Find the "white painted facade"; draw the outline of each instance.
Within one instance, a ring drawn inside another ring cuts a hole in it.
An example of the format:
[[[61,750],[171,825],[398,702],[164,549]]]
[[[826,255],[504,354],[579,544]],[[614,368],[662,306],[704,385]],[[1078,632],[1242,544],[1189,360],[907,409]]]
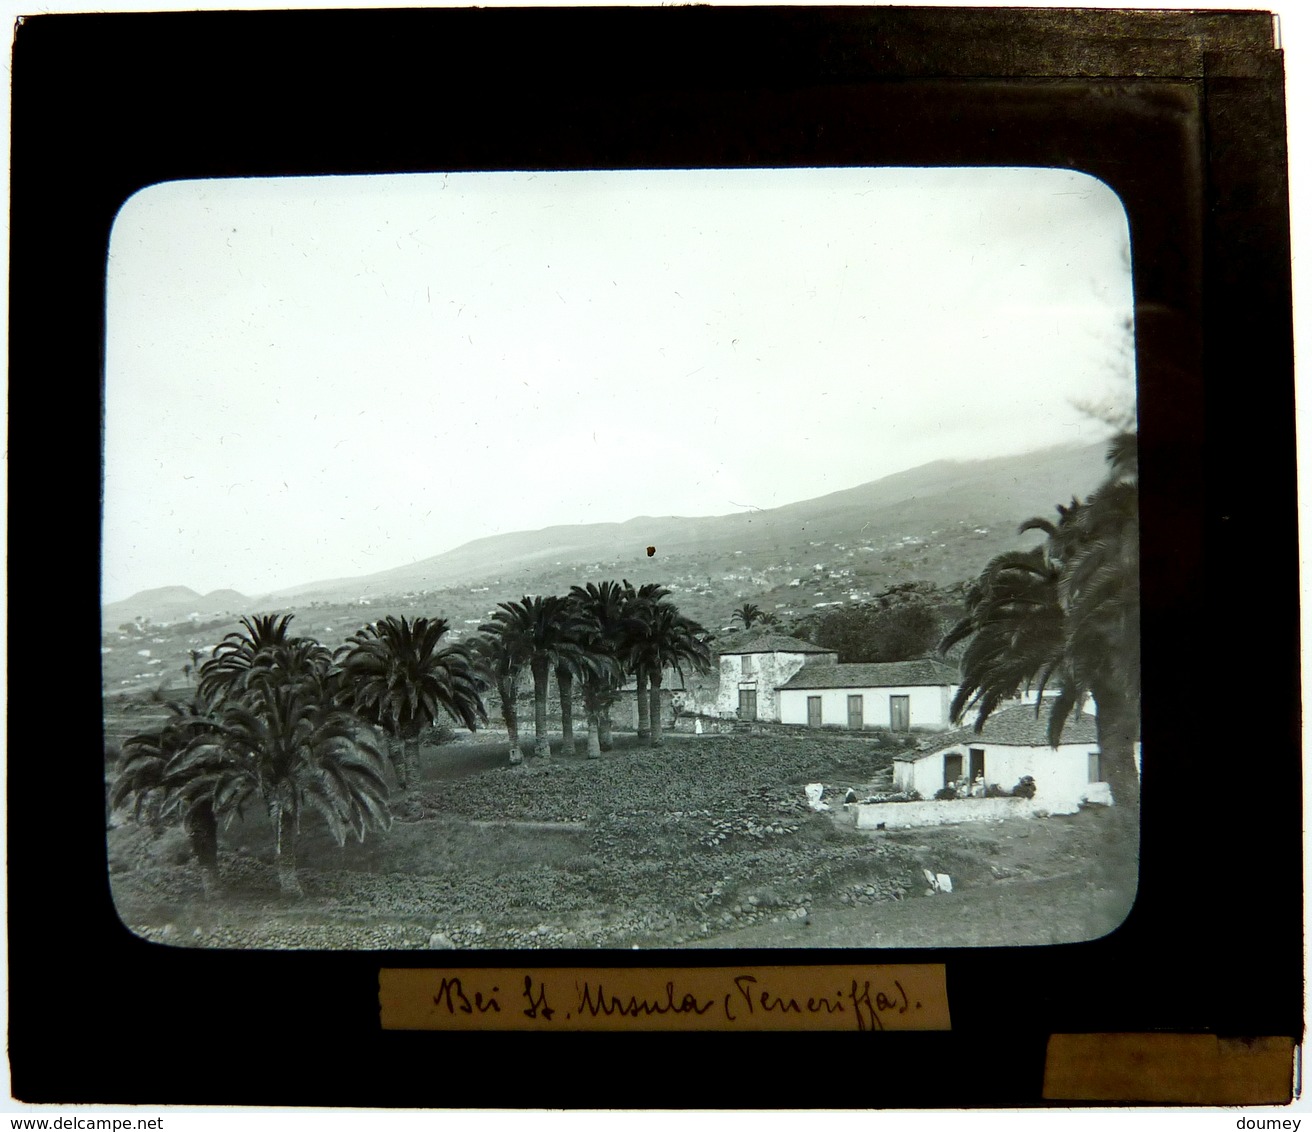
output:
[[[851,703],[849,697],[860,697],[861,728],[893,728],[893,697],[906,697],[909,717],[907,728],[943,729],[949,726],[949,708],[956,686],[903,686],[886,687],[799,689],[782,689],[779,693],[781,722],[806,726],[810,720],[809,699],[818,697],[820,704],[820,726],[849,727]]]
[[[742,692],[754,693],[755,720],[780,721],[779,686],[785,683],[807,663],[835,663],[837,654],[832,652],[804,653],[780,650],[766,652],[722,653],[720,657],[719,685],[716,707],[717,714],[723,717],[739,717],[740,704],[751,702],[751,698],[744,699]]]
[[[1063,743],[1058,747],[1001,743],[978,736],[914,758],[898,756],[894,764],[894,786],[900,790],[914,790],[929,800],[958,773],[973,778],[972,761],[977,767],[981,759],[985,785],[996,785],[1010,791],[1024,776],[1034,777],[1036,787],[1035,804],[1077,801],[1083,798],[1092,783],[1099,781],[1098,744],[1094,741]]]

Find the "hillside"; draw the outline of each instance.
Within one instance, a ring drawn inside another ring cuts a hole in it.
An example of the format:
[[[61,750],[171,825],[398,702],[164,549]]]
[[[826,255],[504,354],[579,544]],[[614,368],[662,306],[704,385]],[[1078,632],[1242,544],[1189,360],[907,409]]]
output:
[[[194,612],[209,617],[225,614],[240,615],[252,600],[232,589],[217,590],[202,596],[186,586],[170,586],[140,592],[126,599],[103,606],[103,623],[108,626],[134,621],[138,618],[169,622],[185,619]]]
[[[154,688],[186,689],[196,654],[207,655],[244,613],[295,612],[295,629],[335,648],[365,624],[384,616],[443,616],[451,622],[451,641],[469,637],[503,603],[527,594],[564,593],[571,585],[612,578],[666,585],[682,611],[718,634],[732,628],[732,609],[748,600],[777,615],[785,627],[838,606],[865,601],[893,585],[914,580],[947,587],[973,577],[997,553],[1033,543],[1038,535],[1017,536],[1017,524],[1095,487],[1103,473],[1101,444],[977,462],[941,461],[830,495],[774,509],[712,518],[636,518],[623,523],[559,527],[486,538],[420,562],[371,576],[307,584],[253,600],[228,589],[203,596],[181,586],[149,591],[105,607],[101,647],[104,688],[109,694],[128,694]],[[151,621],[120,628],[140,616]]]
[[[464,583],[575,581],[576,567],[618,571],[637,581],[666,577],[672,559],[682,565],[706,564],[714,574],[716,560],[757,569],[813,559],[815,549],[850,543],[870,548],[866,554],[905,548],[907,537],[929,543],[932,538],[999,527],[1011,538],[1018,523],[1034,514],[1051,514],[1056,504],[1096,485],[1103,472],[1103,445],[1095,444],[979,461],[940,461],[824,496],[776,508],[709,517],[640,517],[619,523],[583,524],[509,533],[477,540],[440,555],[373,575],[308,583],[276,592],[266,600],[338,601],[439,589]],[[965,563],[952,577],[965,577],[977,567]],[[656,555],[648,558],[646,547],[656,547]]]

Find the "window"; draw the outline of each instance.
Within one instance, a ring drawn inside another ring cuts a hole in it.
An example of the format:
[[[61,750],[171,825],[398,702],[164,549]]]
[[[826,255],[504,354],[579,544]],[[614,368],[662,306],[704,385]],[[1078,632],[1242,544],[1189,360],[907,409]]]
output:
[[[755,675],[755,658],[752,654],[743,655],[742,662],[742,677],[747,678]]]

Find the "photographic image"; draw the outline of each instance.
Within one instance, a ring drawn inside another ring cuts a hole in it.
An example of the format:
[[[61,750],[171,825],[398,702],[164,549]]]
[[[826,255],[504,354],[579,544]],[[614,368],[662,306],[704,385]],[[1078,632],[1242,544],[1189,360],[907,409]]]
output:
[[[140,189],[118,212],[107,248],[101,649],[108,877],[118,919],[137,937],[181,949],[422,951],[1013,947],[1094,941],[1116,930],[1135,903],[1139,832],[1139,553],[1133,248],[1123,203],[1100,179],[1067,168],[834,167],[501,172],[167,181]]]

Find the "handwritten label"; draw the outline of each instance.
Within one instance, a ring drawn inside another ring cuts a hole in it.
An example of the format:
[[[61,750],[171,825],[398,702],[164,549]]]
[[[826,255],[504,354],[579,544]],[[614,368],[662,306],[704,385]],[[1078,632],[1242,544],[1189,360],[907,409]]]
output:
[[[381,969],[379,981],[382,1028],[392,1030],[680,1031],[847,1030],[860,1032],[951,1029],[943,965],[883,965],[679,968],[497,968]]]

